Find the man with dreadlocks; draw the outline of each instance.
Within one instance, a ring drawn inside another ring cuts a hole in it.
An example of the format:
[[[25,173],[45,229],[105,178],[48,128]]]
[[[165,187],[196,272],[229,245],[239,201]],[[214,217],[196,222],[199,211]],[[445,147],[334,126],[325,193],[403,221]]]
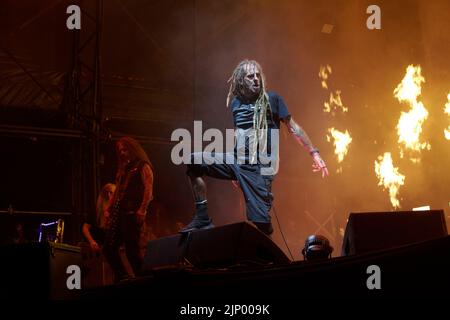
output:
[[[313,172],[321,172],[323,177],[328,176],[328,170],[318,151],[313,145],[307,134],[294,120],[290,114],[283,98],[274,92],[266,91],[265,79],[261,67],[255,60],[244,60],[238,64],[229,80],[230,88],[227,99],[227,106],[232,108],[237,143],[233,155],[225,154],[226,162],[217,162],[217,154],[195,153],[191,155],[191,162],[188,166],[187,174],[190,178],[196,206],[194,218],[181,232],[187,232],[214,227],[207,211],[206,186],[202,176],[206,175],[221,179],[237,180],[245,198],[247,218],[265,234],[270,235],[273,231],[269,212],[271,208],[273,199],[271,188],[273,178],[278,168],[269,171],[266,155],[273,159],[272,154],[277,147],[277,140],[272,144],[274,132],[278,133],[281,121],[313,158]]]

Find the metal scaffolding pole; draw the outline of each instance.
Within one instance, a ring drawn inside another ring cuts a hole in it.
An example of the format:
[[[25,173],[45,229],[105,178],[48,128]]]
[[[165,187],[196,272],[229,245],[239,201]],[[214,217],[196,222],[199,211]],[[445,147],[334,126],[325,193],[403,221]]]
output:
[[[80,30],[74,30],[73,43],[72,69],[70,73],[68,99],[69,104],[66,108],[71,116],[71,122],[73,127],[84,132],[84,136],[80,141],[77,158],[77,166],[73,168],[73,174],[74,206],[79,215],[75,224],[79,224],[82,216],[95,211],[95,201],[100,188],[100,172],[99,168],[100,152],[100,144],[102,132],[102,107],[101,62],[101,36],[103,21],[103,0],[96,0],[94,8],[90,7],[91,1],[84,6],[82,1],[78,1],[81,10],[84,23]],[[93,30],[89,30],[89,25],[93,25]],[[83,34],[85,41],[80,41]],[[89,61],[86,61],[85,56],[89,57]]]
[[[102,102],[101,69],[101,56],[100,47],[102,31],[103,15],[103,0],[97,0],[96,7],[96,30],[95,34],[94,75],[94,80],[92,108],[92,112],[94,121],[92,123],[92,174],[93,180],[94,198],[100,191],[100,172],[99,167],[101,134],[102,130]]]

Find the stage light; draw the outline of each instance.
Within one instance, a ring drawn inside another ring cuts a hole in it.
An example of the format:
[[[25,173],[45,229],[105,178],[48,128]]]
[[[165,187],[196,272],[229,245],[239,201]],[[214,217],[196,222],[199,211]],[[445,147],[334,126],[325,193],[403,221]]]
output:
[[[325,260],[331,257],[331,253],[333,252],[333,248],[330,244],[329,240],[325,237],[321,235],[311,235],[305,240],[305,245],[302,251],[303,257],[304,255],[304,260],[313,261],[321,260]]]
[[[56,220],[56,221],[48,223],[41,223],[39,227],[38,240],[38,242],[48,242],[61,243],[63,242],[64,226],[64,221],[65,220],[61,219]]]

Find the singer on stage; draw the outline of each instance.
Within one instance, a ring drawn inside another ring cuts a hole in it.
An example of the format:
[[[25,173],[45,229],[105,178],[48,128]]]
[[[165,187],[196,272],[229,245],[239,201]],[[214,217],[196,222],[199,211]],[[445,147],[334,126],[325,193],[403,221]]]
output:
[[[313,145],[308,136],[292,117],[282,97],[275,92],[267,91],[263,71],[259,64],[252,60],[244,60],[238,64],[229,80],[230,87],[227,99],[227,105],[232,111],[237,141],[234,152],[230,154],[225,154],[223,163],[211,162],[212,154],[202,153],[195,153],[191,155],[191,161],[188,165],[187,174],[189,176],[195,202],[195,213],[192,221],[180,231],[182,233],[214,227],[207,211],[206,184],[201,176],[205,175],[220,179],[235,180],[242,191],[246,204],[246,214],[248,219],[265,234],[270,235],[273,231],[270,214],[273,198],[271,191],[272,182],[277,170],[277,165],[267,163],[267,158],[274,159],[279,156],[271,153],[279,141],[271,141],[272,130],[279,130],[281,121],[285,124],[296,140],[311,156],[313,161],[313,172],[321,172],[323,178],[328,175],[328,170],[317,149]]]

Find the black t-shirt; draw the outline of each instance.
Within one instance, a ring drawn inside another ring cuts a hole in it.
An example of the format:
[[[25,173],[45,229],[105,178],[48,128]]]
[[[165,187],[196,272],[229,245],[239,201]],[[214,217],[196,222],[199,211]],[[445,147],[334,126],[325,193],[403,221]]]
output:
[[[235,155],[238,160],[244,163],[259,163],[263,154],[271,155],[272,149],[271,143],[272,131],[274,129],[280,129],[281,120],[289,118],[290,114],[286,105],[282,97],[273,91],[268,91],[267,93],[269,97],[270,109],[267,113],[267,121],[268,129],[266,137],[267,137],[267,149],[260,148],[261,142],[261,137],[258,143],[255,139],[256,135],[253,129],[254,103],[245,102],[238,97],[234,98],[231,103],[231,110],[233,114],[234,125],[236,129],[237,140],[237,144],[235,148]],[[254,147],[252,150],[249,146],[252,142]],[[245,141],[245,143],[239,144],[239,141]]]
[[[254,104],[250,103],[242,102],[239,97],[234,97],[231,103],[231,108],[233,115],[234,124],[236,128],[248,129],[253,127]],[[269,90],[267,93],[269,97],[270,107],[271,111],[267,113],[267,122],[269,128],[280,128],[280,121],[290,116],[287,105],[285,103],[282,97],[275,92]]]

